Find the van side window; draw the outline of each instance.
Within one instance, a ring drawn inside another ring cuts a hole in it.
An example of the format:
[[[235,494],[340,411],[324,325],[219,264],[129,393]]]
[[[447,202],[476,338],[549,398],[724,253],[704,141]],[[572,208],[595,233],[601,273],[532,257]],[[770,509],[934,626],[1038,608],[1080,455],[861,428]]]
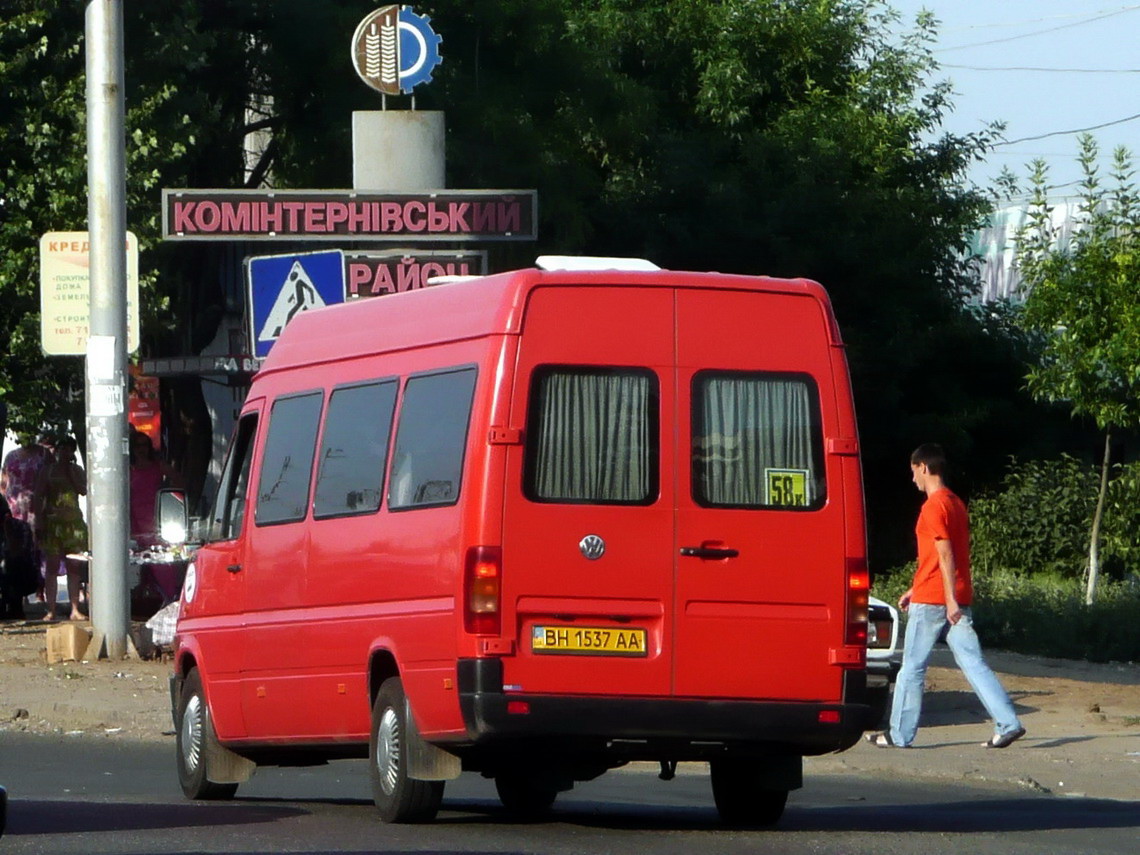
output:
[[[616,504],[652,504],[658,493],[658,426],[659,394],[656,374],[641,368],[585,368],[558,366],[541,368],[533,376],[527,425],[524,491],[529,499],[540,502]]]
[[[258,526],[302,520],[306,515],[318,424],[322,403],[322,393],[316,392],[296,396],[280,398],[275,401],[272,410],[259,477],[255,521]]]
[[[694,376],[692,400],[693,445],[692,454],[692,487],[695,500],[703,506],[808,510],[820,508],[826,498],[817,385],[809,376],[752,372],[705,372]]]
[[[474,367],[442,373],[412,377],[406,383],[401,404],[388,492],[388,507],[395,510],[456,504],[458,500],[468,425],[470,419],[476,372]]]
[[[376,512],[380,505],[397,385],[395,381],[336,388],[331,395],[322,438],[317,480],[314,495],[313,512],[315,519]]]
[[[244,514],[253,454],[253,439],[256,434],[258,417],[255,413],[244,416],[239,422],[221,480],[207,536],[209,540],[230,540],[240,537]]]

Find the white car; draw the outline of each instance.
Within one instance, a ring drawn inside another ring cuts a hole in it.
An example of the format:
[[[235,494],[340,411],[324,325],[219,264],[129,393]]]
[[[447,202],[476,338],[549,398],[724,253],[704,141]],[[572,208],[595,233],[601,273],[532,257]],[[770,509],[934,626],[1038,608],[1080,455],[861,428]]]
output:
[[[895,607],[875,597],[869,597],[868,607],[867,662],[867,694],[871,709],[867,724],[868,729],[876,729],[887,711],[891,690],[900,666],[902,654],[899,634],[900,624],[898,611]]]

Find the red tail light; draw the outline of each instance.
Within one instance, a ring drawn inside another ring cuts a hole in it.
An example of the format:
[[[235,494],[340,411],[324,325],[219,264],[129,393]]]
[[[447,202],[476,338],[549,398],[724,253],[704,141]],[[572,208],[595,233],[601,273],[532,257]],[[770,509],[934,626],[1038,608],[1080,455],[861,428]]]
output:
[[[845,643],[851,645],[865,645],[867,640],[869,581],[870,580],[865,558],[847,558],[847,613]]]
[[[466,632],[474,634],[499,635],[501,628],[500,602],[501,598],[501,548],[489,546],[474,546],[469,548],[466,555],[464,581],[464,624]]]

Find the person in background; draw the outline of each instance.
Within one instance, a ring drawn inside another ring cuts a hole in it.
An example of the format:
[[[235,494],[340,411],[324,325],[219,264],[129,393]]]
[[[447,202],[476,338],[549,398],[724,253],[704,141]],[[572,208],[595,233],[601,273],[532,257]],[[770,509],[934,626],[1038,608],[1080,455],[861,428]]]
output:
[[[930,443],[919,446],[911,455],[910,464],[913,484],[926,495],[916,526],[918,560],[912,586],[898,600],[899,609],[909,611],[901,669],[896,679],[889,730],[865,735],[867,740],[877,747],[910,747],[916,735],[921,711],[927,665],[934,646],[943,633],[956,662],[993,721],[996,732],[983,746],[998,749],[1007,747],[1026,733],[1003,686],[985,661],[973,626],[970,606],[973,594],[970,566],[969,522],[965,504],[945,485],[946,455],[940,445]]]
[[[82,620],[86,617],[80,610],[80,572],[69,562],[64,562],[65,555],[87,550],[87,530],[79,504],[79,496],[86,496],[86,478],[84,470],[76,462],[77,442],[69,436],[58,440],[53,458],[41,469],[34,490],[34,499],[37,541],[45,560],[44,593],[47,609],[45,620],[54,622],[59,569],[62,565],[66,568],[71,620]]]
[[[0,469],[0,490],[8,502],[12,518],[26,524],[31,531],[35,532],[34,499],[34,490],[40,471],[53,456],[54,438],[49,434],[42,434],[35,440],[32,434],[25,434],[20,437],[20,446],[7,454]],[[34,554],[31,559],[39,566],[42,559],[37,546],[33,545]],[[37,587],[42,597],[42,585]]]
[[[130,430],[130,536],[140,548],[152,546],[158,541],[155,516],[156,497],[160,488],[165,486],[181,487],[181,481],[174,469],[159,457],[149,437],[132,426]]]
[[[8,502],[9,509],[15,518],[28,523],[34,527],[34,515],[33,508],[34,488],[39,472],[52,456],[51,451],[45,444],[49,439],[46,435],[36,442],[31,435],[23,435],[20,440],[20,446],[7,454],[0,469],[0,490]]]

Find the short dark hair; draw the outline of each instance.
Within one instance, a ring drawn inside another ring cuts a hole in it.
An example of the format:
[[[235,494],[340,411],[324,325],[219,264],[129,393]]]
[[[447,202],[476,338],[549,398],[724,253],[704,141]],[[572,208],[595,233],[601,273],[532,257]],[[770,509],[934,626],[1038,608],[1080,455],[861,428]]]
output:
[[[947,459],[944,449],[938,443],[923,443],[911,453],[910,462],[912,466],[925,465],[931,474],[941,477],[945,475],[947,464]]]

